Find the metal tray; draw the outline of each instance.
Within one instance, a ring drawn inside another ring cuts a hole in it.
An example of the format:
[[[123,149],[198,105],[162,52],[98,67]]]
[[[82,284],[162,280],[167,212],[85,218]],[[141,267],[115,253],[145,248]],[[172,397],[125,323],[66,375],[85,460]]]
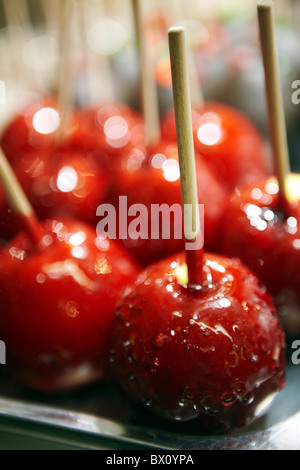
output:
[[[276,396],[268,413],[249,427],[225,435],[211,436],[203,435],[200,430],[188,424],[166,422],[133,405],[124,394],[103,384],[96,384],[75,393],[51,396],[37,393],[22,388],[6,376],[5,366],[0,368],[0,382],[1,386],[0,403],[0,418],[5,419],[6,423],[18,421],[32,426],[41,425],[53,430],[61,436],[57,441],[63,441],[63,433],[72,432],[74,440],[84,442],[84,448],[119,449],[205,450],[300,450],[300,365],[293,365],[290,360],[292,353],[291,340],[287,344],[287,353],[286,388]],[[81,440],[77,436],[84,436]]]

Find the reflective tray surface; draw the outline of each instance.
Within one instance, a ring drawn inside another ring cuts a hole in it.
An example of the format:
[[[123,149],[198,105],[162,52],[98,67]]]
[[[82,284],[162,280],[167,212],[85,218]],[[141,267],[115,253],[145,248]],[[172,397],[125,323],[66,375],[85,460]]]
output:
[[[1,393],[0,398],[0,417],[35,424],[62,431],[72,431],[92,438],[95,446],[95,438],[109,440],[110,444],[109,448],[120,449],[125,443],[128,449],[135,449],[140,446],[144,449],[189,450],[300,450],[300,365],[293,365],[289,360],[293,352],[288,344],[287,352],[286,388],[277,395],[267,414],[248,427],[225,435],[211,436],[203,435],[199,429],[185,423],[168,423],[135,406],[119,391],[102,384],[96,384],[83,390],[69,394],[50,396],[37,393],[22,388],[6,377],[5,367],[1,367],[0,372]]]

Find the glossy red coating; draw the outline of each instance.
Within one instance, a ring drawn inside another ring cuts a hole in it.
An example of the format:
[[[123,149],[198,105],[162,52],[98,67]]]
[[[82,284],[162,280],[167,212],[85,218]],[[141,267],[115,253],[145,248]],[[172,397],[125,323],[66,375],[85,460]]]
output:
[[[19,159],[12,162],[12,167],[16,176],[31,204],[37,217],[41,220],[54,216],[59,217],[71,217],[88,222],[96,226],[96,213],[98,205],[102,203],[106,195],[109,185],[109,181],[106,170],[96,163],[93,157],[83,151],[66,148],[52,146],[43,150],[29,151],[21,155]],[[8,239],[22,229],[22,220],[10,210],[9,205],[2,192],[0,196],[0,234],[4,239]]]
[[[267,153],[265,140],[253,123],[239,110],[225,104],[214,102],[205,102],[202,108],[194,108],[192,113],[194,140],[195,148],[202,154],[213,173],[228,190],[233,190],[236,186],[250,184],[270,174],[269,167],[269,158]],[[173,109],[162,118],[162,134],[167,138],[176,140],[176,129]]]
[[[291,333],[295,334],[300,331],[300,315],[299,311],[300,299],[300,275],[299,271],[300,259],[300,200],[286,204],[284,210],[280,207],[278,195],[278,186],[275,180],[265,179],[255,184],[236,191],[228,199],[224,213],[224,219],[222,224],[219,250],[224,254],[241,258],[263,281],[279,306],[285,328]],[[288,306],[289,313],[285,312]]]
[[[109,170],[113,170],[119,167],[123,157],[134,147],[146,147],[146,134],[144,121],[142,116],[137,112],[124,104],[114,103],[109,104],[76,110],[74,114],[74,119],[77,124],[76,132],[75,130],[70,141],[70,146],[86,151],[91,152],[98,162]]]
[[[0,239],[4,240],[8,240],[11,236],[15,235],[22,227],[22,222],[20,218],[15,214],[11,210],[8,205],[2,188],[0,184]]]
[[[151,221],[153,205],[167,204],[170,209],[174,204],[181,205],[181,192],[180,173],[177,146],[173,143],[165,140],[152,147],[147,156],[145,151],[135,148],[129,153],[127,160],[123,159],[123,168],[115,172],[110,194],[108,201],[115,206],[119,214],[119,196],[126,196],[128,208],[141,203],[146,209],[146,213],[137,214],[143,220],[147,219],[149,238],[134,240],[130,237],[123,241],[125,245],[141,264],[146,265],[174,253],[181,251],[184,246],[184,236],[177,240],[174,229],[174,218],[171,218],[171,230],[169,239],[163,239],[163,224],[160,224],[158,232],[154,232],[158,238],[151,237],[151,230],[154,226]],[[198,186],[199,204],[204,204],[204,232],[205,236],[204,243],[207,248],[212,248],[217,241],[218,229],[226,193],[209,169],[201,156],[196,153],[196,165]],[[128,234],[130,231],[130,224],[136,217],[128,217]]]
[[[101,378],[103,374],[103,362],[109,330],[117,302],[123,288],[137,276],[139,268],[127,253],[115,243],[96,236],[94,228],[77,221],[58,221],[52,220],[44,223],[43,228],[44,235],[38,247],[26,235],[21,233],[5,247],[0,255],[0,312],[1,338],[6,344],[9,370],[23,384],[37,390],[49,392],[56,392],[74,389]]]
[[[274,395],[284,387],[284,355],[285,345],[284,334],[270,296],[252,273],[237,260],[232,260],[216,255],[206,254],[203,268],[205,280],[199,290],[191,290],[177,281],[176,272],[185,260],[183,253],[150,266],[142,272],[135,283],[126,290],[118,305],[114,322],[108,362],[108,372],[123,388],[133,400],[166,419],[176,421],[191,421],[199,423],[199,427],[211,431],[224,431],[234,427],[248,424],[263,413]]]
[[[37,151],[43,150],[54,144],[56,139],[56,134],[60,121],[59,109],[56,98],[37,95],[25,105],[5,127],[1,135],[0,141],[1,147],[9,161],[13,162],[19,159],[26,153],[34,150]]]
[[[42,220],[50,216],[72,217],[95,224],[97,207],[104,200],[109,184],[106,171],[97,164],[94,159],[85,152],[68,148],[56,148],[52,147],[43,152],[29,152],[12,165],[15,173],[31,203],[38,217]]]
[[[86,108],[74,109],[60,142],[61,146],[90,153],[99,163],[101,167],[105,166],[107,170],[112,170],[119,165],[122,159],[122,155],[127,153],[134,146],[146,146],[146,132],[143,117],[136,111],[124,104],[114,103],[105,103],[107,104]],[[28,152],[44,150],[57,144],[58,129],[61,122],[61,117],[57,100],[51,97],[37,96],[25,105],[7,125],[3,131],[0,140],[2,148],[8,159],[12,162],[19,159]]]

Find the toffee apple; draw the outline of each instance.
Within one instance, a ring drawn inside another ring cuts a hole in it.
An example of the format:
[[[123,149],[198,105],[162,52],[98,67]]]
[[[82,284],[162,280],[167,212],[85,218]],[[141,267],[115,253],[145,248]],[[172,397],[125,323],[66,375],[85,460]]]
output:
[[[144,270],[124,293],[119,302],[112,329],[108,362],[108,373],[118,382],[134,401],[162,417],[172,421],[194,421],[203,429],[211,431],[226,431],[234,427],[246,425],[265,412],[277,392],[284,387],[284,355],[285,347],[284,334],[271,298],[258,278],[238,260],[204,252],[202,240],[202,228],[199,221],[197,189],[188,82],[187,63],[183,27],[174,27],[169,30],[169,37],[176,124],[181,172],[182,204],[191,204],[193,212],[184,220],[186,239],[194,242],[194,251],[189,251],[186,244],[184,252],[153,264]]]
[[[176,210],[181,207],[180,171],[177,144],[163,140],[148,149],[148,154],[140,149],[134,149],[129,153],[127,160],[123,159],[123,168],[115,172],[107,201],[115,207],[117,214],[117,221],[122,210],[119,205],[119,196],[126,196],[128,209],[140,203],[145,208],[139,215],[141,236],[138,240],[130,237],[130,222],[134,220],[133,216],[127,218],[128,237],[121,241],[137,260],[144,266],[184,249],[184,235],[177,233],[178,226],[182,226],[180,213],[178,219]],[[200,154],[196,153],[196,164],[198,195],[199,203],[204,205],[204,229],[206,246],[211,249],[216,246],[221,218],[223,214],[223,206],[226,194],[224,189],[209,169]],[[166,204],[170,211],[170,232],[166,235],[164,227],[168,222],[165,218],[160,219],[155,227],[154,224],[153,211],[155,207],[163,208]],[[174,208],[174,217],[171,213]]]
[[[107,171],[98,164],[92,156],[82,151],[70,149],[66,147],[52,146],[43,150],[28,151],[12,162],[12,167],[35,212],[36,216],[41,220],[52,216],[73,218],[95,224],[97,207],[105,199],[109,185],[109,181],[107,177]],[[2,193],[2,202],[0,207],[2,215],[0,226],[0,235],[7,239],[18,232],[21,227],[19,217],[9,209],[9,205]]]
[[[283,325],[291,335],[300,330],[300,317],[299,313],[300,297],[300,280],[299,276],[300,250],[300,198],[299,189],[300,175],[292,174],[287,177],[289,192],[289,201],[283,209],[280,203],[278,182],[276,178],[265,179],[255,185],[247,186],[237,191],[229,197],[225,207],[222,225],[222,239],[220,243],[220,251],[225,255],[238,257],[258,275],[260,279],[264,282],[279,308]]]
[[[184,236],[175,232],[178,225],[182,226],[181,219],[171,217],[170,232],[165,233],[164,227],[165,221],[163,216],[161,222],[154,228],[152,216],[154,207],[168,205],[171,215],[174,205],[181,206],[180,171],[177,143],[161,136],[158,101],[154,71],[154,67],[145,44],[146,40],[144,31],[142,27],[142,3],[138,0],[132,0],[132,7],[134,15],[140,66],[140,84],[142,95],[143,113],[146,130],[147,146],[134,148],[123,158],[121,167],[114,174],[108,201],[116,208],[118,215],[120,214],[118,201],[120,196],[127,196],[127,207],[136,207],[136,204],[143,205],[144,209],[139,216],[141,221],[141,236],[137,239],[131,237],[129,232],[127,239],[122,240],[125,245],[141,264],[147,265],[168,255],[182,250],[184,245]],[[222,206],[225,196],[225,192],[216,178],[210,171],[201,156],[197,152],[196,161],[197,180],[199,195],[199,203],[204,204],[205,238],[207,246],[212,247],[216,240],[218,225],[222,212]],[[128,229],[130,231],[130,220]]]
[[[137,275],[139,268],[126,251],[115,242],[109,241],[100,235],[96,236],[95,229],[91,226],[73,219],[51,219],[40,224],[36,218],[35,214],[4,155],[0,152],[0,177],[13,210],[18,213],[23,222],[23,231],[3,247],[0,256],[0,281],[1,335],[7,347],[7,353],[10,372],[23,384],[36,390],[50,392],[59,392],[77,388],[103,377],[103,366],[110,325],[113,319],[113,313],[122,288]]]
[[[59,107],[56,99],[51,97],[47,97],[39,95],[35,95],[31,100],[24,105],[6,125],[1,134],[1,147],[7,158],[12,163],[20,158],[26,153],[32,151],[43,150],[54,144],[56,140],[56,133],[60,123],[60,118]]]
[[[52,147],[46,150],[29,152],[13,164],[14,171],[33,207],[36,214],[41,220],[53,216],[71,217],[91,223],[95,223],[97,206],[105,199],[109,184],[106,170],[99,165],[92,156],[81,150],[74,150],[67,147]]]
[[[264,138],[254,124],[240,111],[231,106],[218,102],[209,101],[194,107],[192,112],[193,122],[193,128],[195,148],[203,157],[211,170],[228,191],[234,190],[236,186],[250,184],[270,174],[271,170],[267,146]],[[162,119],[162,135],[172,140],[176,140],[176,132],[174,114],[173,110],[169,110]]]
[[[185,256],[180,254],[154,264],[143,271],[134,284],[128,289],[119,302],[110,345],[109,370],[134,401],[166,419],[174,421],[185,421],[196,420],[201,428],[212,430],[227,430],[231,428],[246,425],[267,410],[262,406],[270,403],[276,394],[284,385],[284,335],[271,298],[256,276],[239,261],[206,253],[203,265],[202,282],[197,289],[191,289],[187,286]]]
[[[138,269],[127,253],[114,242],[96,237],[94,229],[81,222],[56,220],[52,219],[41,225],[41,238],[39,243],[33,243],[27,233],[19,233],[3,250],[0,256],[0,272],[1,333],[6,345],[10,371],[20,382],[33,389],[49,392],[59,392],[80,387],[96,380],[101,380],[103,373],[103,359],[105,355],[109,329],[113,318],[113,313],[122,288],[137,274]]]
[[[85,151],[91,153],[98,162],[101,167],[106,167],[109,172],[121,166],[123,156],[127,154],[133,147],[144,147],[146,144],[146,134],[144,121],[142,116],[136,111],[124,104],[118,103],[107,103],[102,105],[75,110],[74,115],[74,119],[77,125],[75,130],[70,139],[69,145],[73,148]]]
[[[264,179],[256,184],[241,188],[230,196],[224,216],[224,221],[220,246],[222,252],[226,254],[239,257],[252,268],[267,286],[279,307],[282,314],[282,321],[286,331],[290,334],[295,334],[300,331],[299,296],[299,229],[299,175],[290,173],[288,146],[286,135],[286,128],[275,41],[273,10],[273,2],[266,1],[258,3],[258,13],[261,37],[261,45],[264,64],[270,135],[275,171],[275,176],[271,179]]]

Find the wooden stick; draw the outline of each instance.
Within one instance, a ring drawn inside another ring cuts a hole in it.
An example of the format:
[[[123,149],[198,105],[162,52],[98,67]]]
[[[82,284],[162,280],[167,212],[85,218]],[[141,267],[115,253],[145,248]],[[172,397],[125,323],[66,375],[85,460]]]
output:
[[[41,0],[41,6],[43,14],[45,26],[46,26],[46,30],[52,35],[56,36],[57,26],[57,18],[59,17],[60,13],[60,7],[59,2],[60,4],[61,0],[51,0],[51,2],[48,1],[50,0]]]
[[[79,97],[80,99],[80,107],[87,107],[91,100],[91,87],[86,85],[90,80],[90,68],[91,62],[89,56],[89,49],[86,44],[87,32],[87,19],[86,15],[85,0],[76,0],[75,7],[76,26],[75,27],[78,32],[78,42],[75,48],[80,51],[79,54],[81,63],[80,78],[81,81],[84,81],[84,90],[81,90]],[[90,4],[88,8],[91,8]]]
[[[134,16],[135,32],[138,45],[141,87],[142,91],[143,113],[147,132],[148,144],[153,144],[159,140],[161,135],[160,132],[160,120],[158,99],[156,82],[154,74],[154,67],[150,60],[148,51],[146,45],[145,36],[143,32],[142,21],[141,0],[132,0],[132,7]]]
[[[60,15],[61,13],[60,22],[60,44],[61,50],[58,74],[58,101],[60,117],[60,124],[57,130],[56,137],[58,142],[63,141],[68,126],[73,107],[73,90],[71,85],[70,58],[70,54],[72,34],[72,21],[74,9],[74,0],[62,0]]]
[[[1,182],[7,199],[11,209],[21,217],[24,224],[27,229],[35,241],[41,241],[39,223],[36,217],[33,209],[27,197],[15,175],[2,150],[0,148],[0,182]]]
[[[20,47],[24,46],[29,40],[34,38],[33,27],[29,11],[28,2],[20,0],[4,0],[3,7],[6,20],[9,25],[13,25],[19,29],[20,41]],[[30,55],[29,59],[32,65],[31,67],[25,66],[22,62],[22,57],[18,57],[18,62],[15,66],[19,68],[18,72],[21,77],[25,77],[26,84],[34,91],[42,91],[44,88],[44,84],[41,76],[36,69],[36,65],[39,59],[38,57],[39,51],[37,47],[35,46]],[[19,55],[16,53],[15,56],[15,61]],[[12,43],[14,39],[12,38]]]
[[[289,0],[290,6],[291,21],[295,31],[299,34],[300,30],[300,5],[299,0]]]
[[[9,56],[15,73],[18,78],[22,77],[26,83],[27,87],[28,85],[32,86],[32,78],[28,68],[26,68],[22,62],[21,50],[20,45],[24,45],[26,41],[24,26],[24,22],[22,25],[16,2],[9,0],[3,0],[3,7],[5,18],[6,23],[9,27],[9,38],[11,49],[9,52]],[[16,30],[18,33],[18,44],[16,44]]]
[[[182,201],[184,210],[188,207],[192,209],[184,218],[184,229],[186,241],[190,242],[194,241],[198,247],[194,250],[186,250],[186,255],[188,270],[189,284],[194,285],[201,285],[202,277],[203,248],[198,199],[194,146],[192,126],[191,103],[189,85],[188,62],[185,35],[185,31],[183,27],[171,27],[168,34],[171,65],[174,105],[175,113],[176,127],[181,179],[181,183]]]
[[[273,5],[273,1],[258,1],[257,6],[262,53],[265,73],[265,82],[268,110],[269,130],[271,143],[273,154],[275,170],[279,186],[279,196],[282,202],[286,201],[286,177],[290,172],[290,168],[288,147],[286,130],[285,117],[280,78],[275,38],[275,33]]]
[[[204,97],[202,87],[198,76],[195,56],[194,54],[194,50],[191,43],[187,37],[187,48],[189,60],[189,82],[191,101],[192,107],[198,108],[202,108],[204,105]],[[170,0],[165,3],[165,12],[171,18],[172,24],[180,25],[182,26],[181,22],[185,19],[185,10],[183,6],[182,0]]]

